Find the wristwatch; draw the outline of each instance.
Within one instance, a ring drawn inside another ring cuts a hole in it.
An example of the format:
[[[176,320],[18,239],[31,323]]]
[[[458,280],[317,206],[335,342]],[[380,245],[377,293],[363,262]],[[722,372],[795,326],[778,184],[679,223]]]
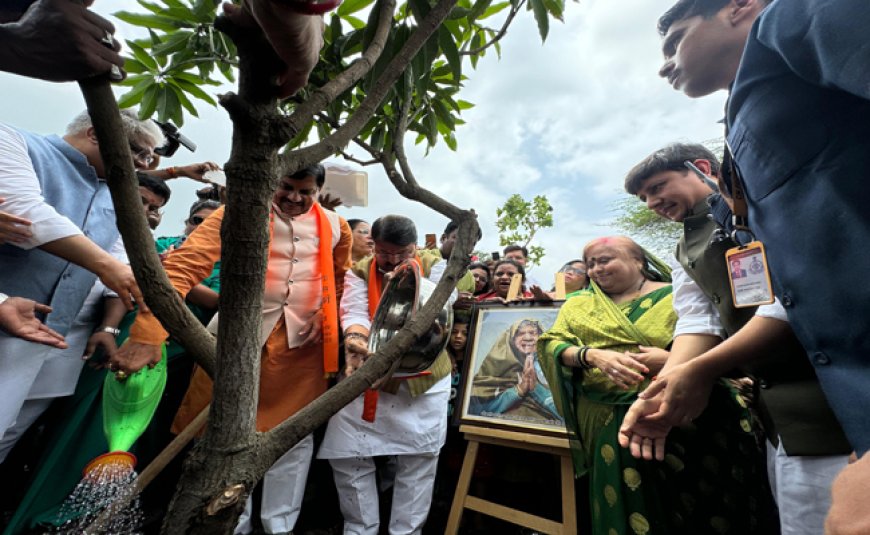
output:
[[[111,334],[114,336],[118,336],[121,332],[120,329],[109,326],[103,326],[98,329],[98,332],[103,332]]]

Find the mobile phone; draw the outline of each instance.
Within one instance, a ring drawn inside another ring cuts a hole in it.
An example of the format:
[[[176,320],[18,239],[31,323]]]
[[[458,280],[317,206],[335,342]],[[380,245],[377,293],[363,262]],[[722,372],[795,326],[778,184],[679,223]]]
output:
[[[491,258],[493,261],[497,261],[500,260],[500,253],[497,251],[495,251],[491,253]]]

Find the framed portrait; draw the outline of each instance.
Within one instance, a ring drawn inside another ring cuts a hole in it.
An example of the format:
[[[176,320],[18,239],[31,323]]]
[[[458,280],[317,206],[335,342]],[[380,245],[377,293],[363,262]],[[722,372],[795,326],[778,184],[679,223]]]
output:
[[[564,423],[556,408],[551,391],[537,358],[537,339],[555,323],[562,301],[545,303],[521,302],[508,304],[494,303],[480,303],[475,305],[469,330],[469,337],[463,366],[461,390],[458,394],[461,402],[458,417],[459,423],[518,431],[560,436],[566,434]]]

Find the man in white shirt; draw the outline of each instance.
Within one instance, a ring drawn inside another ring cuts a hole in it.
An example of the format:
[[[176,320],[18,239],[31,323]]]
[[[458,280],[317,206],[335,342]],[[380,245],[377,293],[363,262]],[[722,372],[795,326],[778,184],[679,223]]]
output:
[[[47,327],[66,337],[67,348],[52,348],[0,333],[0,460],[1,462],[20,436],[47,407],[53,398],[72,394],[80,371],[86,342],[96,324],[97,305],[108,286],[131,308],[133,300],[144,303],[129,266],[115,223],[114,208],[104,179],[105,171],[94,131],[87,113],[82,113],[71,122],[64,137],[36,135],[0,124],[0,197],[6,198],[3,209],[31,222],[29,237],[13,244],[0,245],[4,268],[0,273],[0,291],[49,305],[53,309],[44,319]],[[162,132],[152,121],[140,121],[133,111],[124,110],[122,116],[136,167],[146,170],[154,161],[154,148],[163,142]]]

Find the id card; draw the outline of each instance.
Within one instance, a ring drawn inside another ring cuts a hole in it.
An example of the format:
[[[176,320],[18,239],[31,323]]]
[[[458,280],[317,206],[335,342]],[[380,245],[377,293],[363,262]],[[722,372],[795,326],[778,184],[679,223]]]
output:
[[[741,308],[773,303],[774,299],[766,255],[763,244],[758,241],[753,241],[743,246],[730,249],[725,253],[734,306],[737,308]]]

